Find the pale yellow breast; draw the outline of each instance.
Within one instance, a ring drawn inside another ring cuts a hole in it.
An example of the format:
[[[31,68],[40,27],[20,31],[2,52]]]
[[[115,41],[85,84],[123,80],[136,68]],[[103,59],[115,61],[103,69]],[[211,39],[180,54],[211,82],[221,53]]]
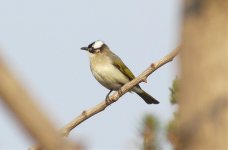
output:
[[[110,59],[108,57],[104,56],[101,56],[97,55],[99,56],[94,56],[90,57],[90,64],[91,70],[94,76],[98,81],[99,82],[104,86],[109,89],[117,90],[124,84],[130,81],[129,80],[129,79],[112,64]]]

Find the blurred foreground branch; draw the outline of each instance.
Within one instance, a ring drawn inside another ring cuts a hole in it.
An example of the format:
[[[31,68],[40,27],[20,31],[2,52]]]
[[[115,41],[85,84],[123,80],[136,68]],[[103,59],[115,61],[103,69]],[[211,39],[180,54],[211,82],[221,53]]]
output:
[[[158,138],[159,123],[156,117],[150,114],[148,114],[144,116],[142,125],[141,130],[141,134],[143,141],[143,145],[141,149],[144,150],[159,150],[160,148],[158,142],[157,143],[159,136]]]
[[[61,131],[64,136],[68,136],[72,129],[73,129],[84,121],[96,114],[104,110],[106,107],[115,102],[123,95],[129,91],[136,85],[142,82],[147,82],[147,77],[153,73],[156,70],[165,64],[173,60],[175,56],[179,53],[180,49],[180,46],[169,54],[157,62],[152,64],[142,73],[137,77],[131,81],[120,88],[120,90],[114,93],[109,97],[110,101],[108,105],[106,101],[106,99],[95,106],[87,110],[84,110],[81,115],[80,115],[73,120],[64,127],[63,127]]]
[[[41,145],[45,148],[49,150],[59,150],[70,149],[70,146],[64,142],[60,135],[54,127],[54,126],[48,119],[40,110],[38,107],[16,79],[12,73],[11,73],[3,62],[4,61],[0,60],[0,100],[3,100],[10,110],[14,112],[14,114],[19,120],[22,124],[37,141]]]

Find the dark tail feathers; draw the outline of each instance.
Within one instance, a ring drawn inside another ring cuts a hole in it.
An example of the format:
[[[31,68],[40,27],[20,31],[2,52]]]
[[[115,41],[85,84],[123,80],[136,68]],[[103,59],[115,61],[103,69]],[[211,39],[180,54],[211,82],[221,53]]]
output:
[[[149,94],[142,90],[142,92],[137,92],[138,95],[148,104],[160,104],[158,103],[160,102],[155,99],[150,95]]]

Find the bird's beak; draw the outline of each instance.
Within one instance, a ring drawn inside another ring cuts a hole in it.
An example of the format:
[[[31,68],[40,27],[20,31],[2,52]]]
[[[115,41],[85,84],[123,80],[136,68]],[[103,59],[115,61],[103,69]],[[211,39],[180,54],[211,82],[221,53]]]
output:
[[[81,47],[81,50],[86,50],[87,52],[88,48],[89,47]]]

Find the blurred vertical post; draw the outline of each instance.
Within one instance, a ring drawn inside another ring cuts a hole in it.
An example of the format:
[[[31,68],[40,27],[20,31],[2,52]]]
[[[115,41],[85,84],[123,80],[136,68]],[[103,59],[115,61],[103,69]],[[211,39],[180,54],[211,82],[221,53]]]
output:
[[[57,132],[53,125],[48,119],[40,110],[36,104],[34,103],[32,99],[19,83],[16,79],[14,75],[10,72],[1,59],[0,61],[0,93],[1,101],[2,99],[12,112],[13,111],[15,115],[23,125],[29,132],[37,141],[39,143],[46,149],[51,150],[69,149],[68,144],[65,143]]]
[[[185,150],[228,150],[228,0],[185,0],[185,8],[182,37],[183,41],[181,59],[182,74],[180,96],[180,128],[179,130],[182,147]]]

